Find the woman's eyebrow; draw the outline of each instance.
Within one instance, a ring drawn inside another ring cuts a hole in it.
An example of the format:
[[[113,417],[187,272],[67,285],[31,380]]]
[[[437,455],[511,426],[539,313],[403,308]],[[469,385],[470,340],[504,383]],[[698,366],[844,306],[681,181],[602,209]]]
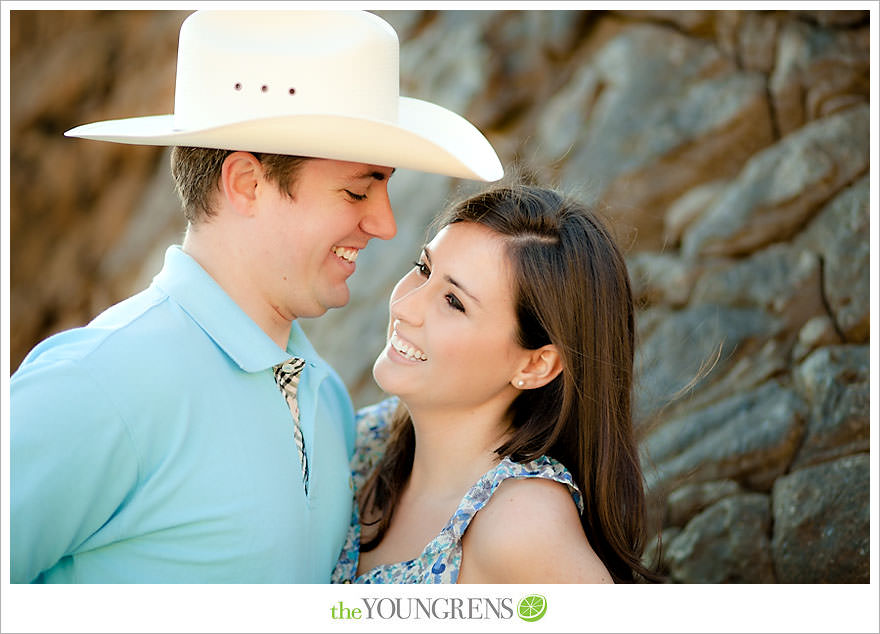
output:
[[[444,275],[444,279],[451,284],[457,287],[472,299],[478,304],[480,304],[480,300],[463,286],[460,282],[457,281],[447,274]],[[426,245],[422,249],[429,264],[431,263],[431,258],[430,251]]]

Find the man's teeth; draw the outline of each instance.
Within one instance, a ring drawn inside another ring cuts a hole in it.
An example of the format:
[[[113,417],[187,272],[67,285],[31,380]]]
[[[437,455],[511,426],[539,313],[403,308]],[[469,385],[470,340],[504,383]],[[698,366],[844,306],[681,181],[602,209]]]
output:
[[[391,345],[399,352],[408,359],[415,360],[426,361],[427,357],[423,352],[414,346],[403,340],[397,335],[396,331],[393,331],[390,340]]]
[[[333,247],[332,252],[341,258],[353,263],[356,261],[359,251],[358,249],[342,247]]]

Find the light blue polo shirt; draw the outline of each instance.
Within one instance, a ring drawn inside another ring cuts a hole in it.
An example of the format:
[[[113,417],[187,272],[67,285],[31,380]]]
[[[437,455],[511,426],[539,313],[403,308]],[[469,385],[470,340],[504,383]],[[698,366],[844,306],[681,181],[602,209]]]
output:
[[[10,582],[153,583],[327,583],[343,544],[352,511],[349,464],[355,438],[352,404],[340,377],[319,357],[295,321],[286,351],[280,349],[179,246],[167,249],[164,266],[148,289],[108,309],[87,326],[52,336],[34,348],[10,380]],[[307,360],[299,386],[300,413],[310,472],[309,497],[305,497],[290,410],[274,379],[272,367],[295,354]]]

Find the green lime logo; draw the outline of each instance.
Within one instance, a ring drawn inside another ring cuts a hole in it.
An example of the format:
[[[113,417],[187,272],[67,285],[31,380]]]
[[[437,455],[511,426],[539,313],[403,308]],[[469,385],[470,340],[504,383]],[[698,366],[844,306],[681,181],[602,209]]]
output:
[[[547,602],[544,596],[538,595],[529,595],[520,600],[518,607],[518,615],[523,621],[532,622],[540,620],[546,612],[547,606]]]

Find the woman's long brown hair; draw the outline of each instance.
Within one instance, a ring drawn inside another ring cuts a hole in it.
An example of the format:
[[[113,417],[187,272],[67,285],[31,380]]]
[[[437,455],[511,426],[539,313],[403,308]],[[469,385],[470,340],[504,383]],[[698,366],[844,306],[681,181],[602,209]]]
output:
[[[462,201],[437,220],[438,228],[457,222],[477,223],[492,230],[504,238],[514,286],[518,344],[529,350],[553,343],[563,359],[563,371],[551,383],[539,389],[523,390],[510,406],[511,434],[495,453],[523,462],[548,454],[566,466],[583,494],[585,510],[580,519],[588,540],[617,583],[659,579],[640,560],[646,537],[646,505],[643,479],[633,425],[631,407],[635,337],[634,307],[626,263],[607,229],[585,205],[549,189],[521,185],[497,187]],[[411,470],[415,445],[414,427],[404,407],[400,407],[392,425],[388,449],[358,495],[362,521],[371,526],[361,551],[374,549],[381,541]]]

